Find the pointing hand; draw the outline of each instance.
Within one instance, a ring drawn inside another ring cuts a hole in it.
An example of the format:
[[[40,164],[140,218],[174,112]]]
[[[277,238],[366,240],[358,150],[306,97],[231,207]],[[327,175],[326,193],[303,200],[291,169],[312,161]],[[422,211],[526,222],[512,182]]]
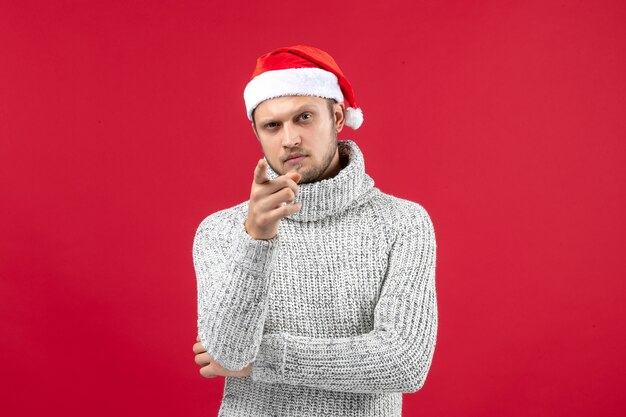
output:
[[[260,159],[255,168],[248,209],[248,214],[245,223],[245,227],[248,234],[255,239],[271,239],[277,235],[279,223],[282,218],[298,212],[301,208],[301,202],[291,203],[298,193],[297,182],[302,178],[298,172],[289,172],[272,180],[266,175],[267,163],[264,159]]]

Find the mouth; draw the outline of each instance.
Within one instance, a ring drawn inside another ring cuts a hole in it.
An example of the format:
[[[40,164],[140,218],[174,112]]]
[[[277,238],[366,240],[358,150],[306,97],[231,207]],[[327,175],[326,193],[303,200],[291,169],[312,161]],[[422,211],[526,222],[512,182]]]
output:
[[[288,164],[297,164],[301,162],[305,157],[306,159],[306,155],[296,154],[292,155],[290,155],[284,162]]]

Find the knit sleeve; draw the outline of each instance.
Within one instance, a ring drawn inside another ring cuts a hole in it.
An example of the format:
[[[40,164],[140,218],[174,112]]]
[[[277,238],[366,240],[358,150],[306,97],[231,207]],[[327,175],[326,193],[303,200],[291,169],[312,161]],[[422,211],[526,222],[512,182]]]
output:
[[[265,334],[254,362],[251,377],[255,381],[308,386],[328,390],[364,393],[400,392],[415,392],[423,386],[433,358],[437,331],[437,308],[435,280],[436,246],[433,225],[426,211],[422,208],[411,222],[399,231],[391,250],[386,278],[374,311],[374,326],[371,332],[357,336],[340,338],[315,338],[279,333]]]
[[[193,245],[193,259],[197,282],[198,314],[198,334],[202,344],[213,358],[227,369],[240,370],[252,362],[261,342],[267,310],[267,295],[270,284],[270,277],[278,242],[278,237],[270,240],[255,240],[246,233],[243,223],[227,218],[219,212],[203,220],[196,233]]]

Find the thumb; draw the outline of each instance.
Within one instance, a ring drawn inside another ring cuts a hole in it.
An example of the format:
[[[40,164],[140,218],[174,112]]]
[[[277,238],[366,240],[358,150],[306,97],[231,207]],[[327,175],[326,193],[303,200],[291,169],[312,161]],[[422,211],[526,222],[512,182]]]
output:
[[[298,183],[301,179],[302,175],[295,171],[291,171],[293,172],[289,172],[285,174],[290,177],[294,182]]]

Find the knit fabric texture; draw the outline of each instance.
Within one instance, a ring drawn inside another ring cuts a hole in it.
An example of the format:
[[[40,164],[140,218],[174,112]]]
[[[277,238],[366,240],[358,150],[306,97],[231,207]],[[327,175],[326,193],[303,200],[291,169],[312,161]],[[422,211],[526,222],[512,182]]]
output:
[[[362,152],[354,141],[338,141],[343,168],[335,177],[312,183],[300,184],[297,199],[302,201],[302,210],[281,220],[278,235],[270,240],[255,240],[246,233],[244,226],[248,201],[212,214],[201,222],[194,239],[193,258],[197,279],[198,301],[198,332],[202,344],[215,360],[228,369],[239,370],[253,362],[250,377],[226,377],[219,417],[401,416],[403,393],[415,392],[423,386],[433,358],[437,331],[437,304],[435,286],[436,245],[433,224],[425,209],[420,204],[380,192],[366,172]],[[268,167],[268,176],[273,179],[280,175]]]

